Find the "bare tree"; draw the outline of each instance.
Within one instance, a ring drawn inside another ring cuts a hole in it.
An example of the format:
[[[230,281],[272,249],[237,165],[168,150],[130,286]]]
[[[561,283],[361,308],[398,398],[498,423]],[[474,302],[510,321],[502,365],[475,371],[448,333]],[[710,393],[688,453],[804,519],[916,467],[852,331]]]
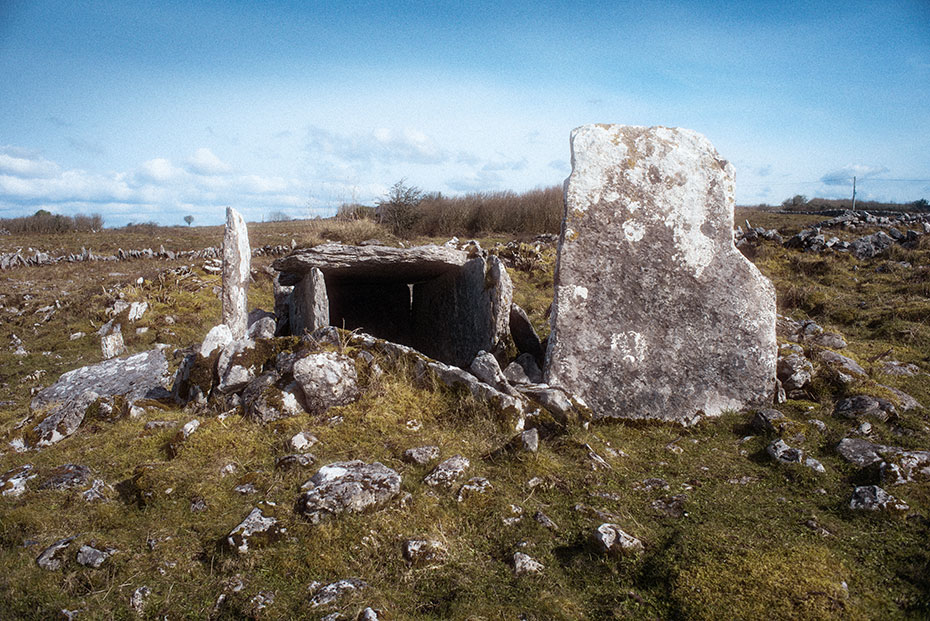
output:
[[[194,216],[192,215],[187,215],[184,217],[184,221],[190,226],[194,220]]]

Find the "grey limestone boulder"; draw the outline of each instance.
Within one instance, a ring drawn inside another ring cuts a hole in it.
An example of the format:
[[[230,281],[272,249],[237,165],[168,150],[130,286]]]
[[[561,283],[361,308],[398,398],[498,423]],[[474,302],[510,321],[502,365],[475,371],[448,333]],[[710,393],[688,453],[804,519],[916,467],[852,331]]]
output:
[[[252,509],[245,519],[232,530],[226,537],[226,542],[229,547],[241,554],[248,552],[251,548],[260,547],[279,539],[286,533],[286,529],[279,525],[277,518],[270,516],[266,516],[260,508],[256,507]]]
[[[643,551],[644,547],[641,541],[621,529],[618,525],[610,523],[602,523],[594,532],[592,538],[597,548],[604,553],[613,554],[637,553]]]
[[[889,494],[879,486],[871,485],[866,486],[857,486],[854,490],[849,506],[853,510],[882,511],[892,513],[906,513],[909,509],[909,505]]]
[[[303,409],[295,395],[296,385],[289,387],[279,387],[281,376],[273,371],[256,378],[250,382],[242,392],[242,404],[246,418],[264,424],[287,417],[295,416],[302,413]]]
[[[546,382],[582,397],[596,417],[648,418],[690,423],[702,416],[713,416],[770,401],[776,387],[775,288],[733,245],[734,180],[732,166],[720,157],[705,137],[689,130],[589,124],[571,132],[572,172],[566,183],[566,198],[547,357]]]
[[[359,460],[347,462],[337,462],[321,467],[317,473],[302,486],[304,491],[297,503],[298,511],[313,523],[317,523],[327,517],[346,512],[353,512],[357,513],[382,507],[399,493],[401,480],[398,473],[378,462],[367,464]]]
[[[39,486],[39,489],[51,489],[58,490],[76,487],[84,485],[90,479],[90,470],[87,466],[68,463],[53,469]]]
[[[786,356],[779,357],[777,361],[777,376],[786,391],[793,391],[801,389],[810,382],[813,374],[813,364],[801,354],[793,353]]]
[[[424,465],[438,459],[440,452],[439,446],[422,446],[408,449],[404,451],[402,458],[405,462],[413,464]]]
[[[302,392],[307,411],[314,414],[321,414],[331,407],[350,404],[359,397],[358,378],[354,361],[350,358],[336,352],[321,352],[307,355],[296,361],[293,366],[294,379]]]
[[[27,464],[9,470],[0,476],[0,495],[14,497],[23,494],[26,490],[26,482],[38,476],[35,472],[32,464]]]
[[[60,568],[62,563],[62,553],[71,545],[77,535],[59,540],[44,549],[42,553],[37,557],[36,562],[40,568],[50,571],[54,571]]]
[[[542,572],[545,568],[545,566],[528,555],[522,552],[518,552],[513,555],[514,572],[516,576],[520,576],[530,574],[536,574]]]
[[[353,593],[367,588],[368,584],[358,578],[350,578],[337,581],[317,588],[310,597],[309,604],[311,608],[332,605]]]
[[[506,377],[501,369],[497,360],[492,354],[482,350],[476,355],[468,370],[480,380],[502,392],[509,394],[512,396],[518,396],[518,394],[510,385]]]
[[[89,545],[82,545],[78,551],[76,558],[78,564],[95,569],[100,568],[107,559],[112,555],[112,551],[108,550],[101,550]]]
[[[890,418],[896,414],[895,406],[887,400],[866,395],[857,395],[852,397],[842,399],[836,403],[833,415],[851,419],[871,418],[885,423]]]
[[[164,387],[167,382],[167,360],[161,350],[156,349],[123,358],[117,358],[70,371],[62,375],[55,383],[36,394],[30,405],[32,411],[42,416],[42,420],[26,433],[26,445],[33,448],[48,446],[74,433],[84,420],[87,408],[99,398],[121,395],[130,403],[143,398],[160,398],[168,394]]]
[[[411,539],[404,542],[403,547],[403,557],[409,563],[414,565],[442,560],[447,551],[445,545],[440,541],[424,539]]]
[[[451,487],[455,481],[462,477],[467,469],[470,467],[470,461],[466,458],[460,455],[456,455],[438,464],[425,478],[424,481],[427,485],[434,487]]]

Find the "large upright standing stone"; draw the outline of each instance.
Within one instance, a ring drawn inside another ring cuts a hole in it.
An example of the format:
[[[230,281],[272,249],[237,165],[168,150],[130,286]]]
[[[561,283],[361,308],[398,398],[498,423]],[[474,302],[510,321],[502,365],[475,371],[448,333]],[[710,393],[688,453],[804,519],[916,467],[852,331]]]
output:
[[[775,288],[735,247],[733,241],[734,180],[732,166],[720,157],[707,139],[691,130],[589,124],[571,132],[572,172],[566,182],[564,218],[561,237],[546,372],[547,381],[582,396],[597,417],[661,419],[689,424],[702,415],[710,416],[760,403],[772,395],[776,381]]]
[[[222,322],[229,327],[234,339],[240,339],[246,335],[248,319],[247,297],[250,274],[251,253],[245,221],[239,213],[231,207],[227,207],[223,248],[222,297]]]
[[[329,325],[330,317],[329,302],[324,275],[320,269],[313,267],[294,287],[291,302],[288,307],[290,332],[295,335],[301,335],[305,332],[312,332],[321,327]]]

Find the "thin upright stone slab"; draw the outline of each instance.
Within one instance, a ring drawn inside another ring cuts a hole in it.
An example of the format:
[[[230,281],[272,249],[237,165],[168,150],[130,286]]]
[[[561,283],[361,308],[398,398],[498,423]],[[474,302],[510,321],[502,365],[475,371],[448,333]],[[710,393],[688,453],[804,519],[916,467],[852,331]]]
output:
[[[227,206],[223,248],[222,295],[222,322],[229,327],[234,339],[242,339],[246,334],[248,323],[247,297],[250,274],[251,253],[246,224],[241,215],[233,208]]]
[[[774,287],[733,245],[734,182],[732,165],[720,157],[707,139],[691,130],[588,124],[571,132],[572,172],[565,185],[566,198],[546,366],[546,381],[582,397],[597,417],[643,418],[691,423],[702,417],[763,403],[774,393],[776,360]]]

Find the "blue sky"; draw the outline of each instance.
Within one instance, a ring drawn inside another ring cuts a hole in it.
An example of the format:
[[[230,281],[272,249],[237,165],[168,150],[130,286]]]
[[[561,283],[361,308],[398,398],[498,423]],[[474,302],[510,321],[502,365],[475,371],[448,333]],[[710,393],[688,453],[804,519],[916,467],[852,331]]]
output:
[[[517,190],[560,184],[569,172],[569,133],[575,126],[594,122],[687,127],[703,133],[736,168],[738,204],[777,203],[792,195],[847,197],[855,173],[860,198],[905,201],[930,197],[930,2],[579,2],[273,2],[0,1],[0,218],[28,214],[40,208],[59,213],[102,213],[108,226],[144,221],[178,225],[190,213],[198,224],[220,224],[226,204],[234,206],[255,222],[281,211],[292,217],[328,216],[341,201],[371,203],[401,177],[425,190],[454,194],[472,191]]]

